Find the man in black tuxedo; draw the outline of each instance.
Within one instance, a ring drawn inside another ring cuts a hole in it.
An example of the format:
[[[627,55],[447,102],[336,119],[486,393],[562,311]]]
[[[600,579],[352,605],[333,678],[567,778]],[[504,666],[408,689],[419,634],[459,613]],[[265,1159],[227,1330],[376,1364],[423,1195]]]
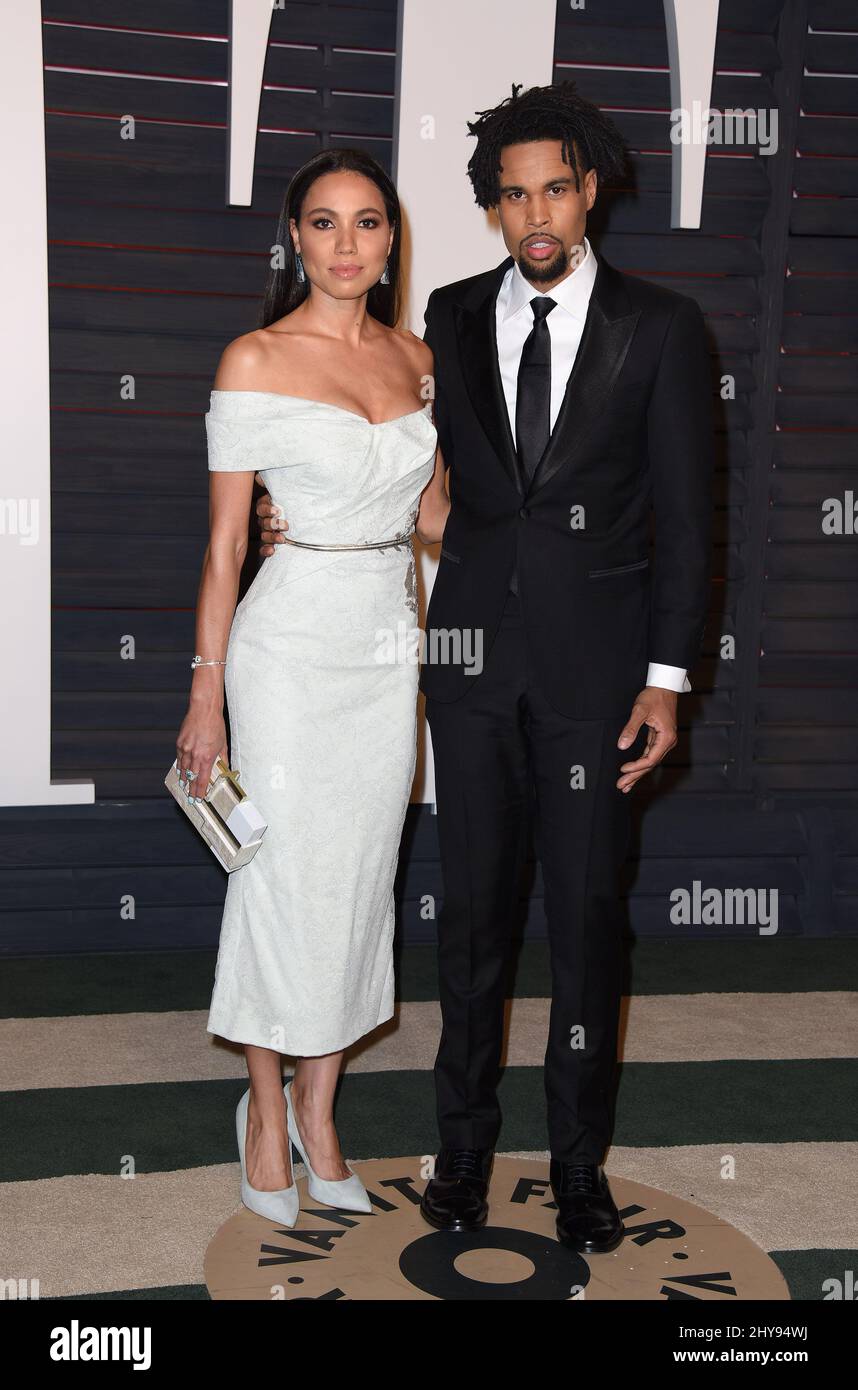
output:
[[[611,1136],[621,984],[621,909],[618,882],[629,839],[629,791],[676,743],[677,698],[700,651],[708,600],[713,458],[710,377],[702,314],[694,300],[616,271],[588,245],[584,227],[600,181],[619,173],[625,156],[618,131],[568,85],[519,92],[469,126],[478,143],[468,168],[478,205],[496,210],[509,256],[498,268],[433,291],[427,304],[425,337],[435,353],[435,420],[450,479],[451,506],[429,609],[421,683],[433,744],[444,895],[439,921],[440,997],[443,1029],[435,1070],[441,1151],[421,1204],[427,1221],[445,1229],[472,1229],[486,1221],[489,1171],[501,1119],[497,1094],[511,919],[517,898],[529,785],[535,792],[537,848],[542,868],[554,987],[544,1073],[558,1237],[587,1254],[615,1248],[623,1228],[600,1161]],[[482,634],[482,670],[454,657],[477,649],[472,638],[450,643],[442,633]],[[623,762],[643,726],[649,735],[643,755]],[[650,556],[648,525],[652,508],[655,542]]]
[[[584,228],[600,182],[621,172],[625,157],[619,132],[601,112],[564,84],[514,94],[469,126],[478,141],[468,169],[479,206],[496,209],[509,257],[495,269],[433,291],[427,307],[425,338],[435,354],[435,422],[451,482],[451,506],[429,609],[421,681],[432,738],[444,897],[439,919],[440,998],[443,1028],[434,1072],[441,1147],[420,1207],[427,1221],[443,1230],[474,1230],[486,1222],[489,1177],[501,1120],[497,1093],[510,939],[525,844],[528,796],[535,792],[537,850],[542,868],[554,987],[544,1073],[558,1239],[589,1254],[615,1249],[624,1231],[601,1164],[612,1131],[621,977],[621,908],[618,883],[630,836],[628,792],[676,743],[677,692],[690,689],[686,674],[699,654],[708,600],[713,464],[710,378],[702,315],[694,300],[613,270],[589,245]],[[649,733],[642,755],[623,761],[645,725]],[[266,495],[256,507],[264,526],[271,509]],[[280,537],[263,529],[267,546]]]

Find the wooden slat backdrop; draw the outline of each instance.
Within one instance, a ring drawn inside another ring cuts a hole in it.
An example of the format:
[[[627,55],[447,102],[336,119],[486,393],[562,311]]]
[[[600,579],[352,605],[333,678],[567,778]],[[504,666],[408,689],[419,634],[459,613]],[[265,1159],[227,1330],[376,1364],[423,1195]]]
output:
[[[360,143],[389,168],[393,130],[396,0],[330,4],[308,0],[275,10],[262,99],[252,208],[224,206],[227,0],[43,0],[51,296],[53,523],[53,775],[95,777],[96,807],[0,811],[0,951],[121,949],[215,943],[225,878],[168,801],[161,785],[186,703],[196,593],[206,536],[208,480],[202,415],[224,343],[254,325],[283,185],[309,154],[328,145]],[[718,432],[714,579],[705,652],[680,707],[684,729],[668,769],[636,794],[646,812],[636,830],[628,871],[629,917],[634,932],[675,932],[665,913],[671,888],[691,885],[778,888],[781,931],[814,934],[856,930],[858,819],[854,815],[858,753],[856,538],[822,536],[820,501],[855,487],[855,436],[858,429],[858,11],[853,0],[721,0],[713,105],[778,109],[782,144],[771,158],[724,148],[708,156],[701,230],[670,231],[669,82],[662,0],[603,0],[578,12],[558,0],[554,80],[570,77],[617,121],[633,153],[627,186],[602,195],[591,227],[596,246],[614,265],[695,296],[708,320]],[[435,934],[420,901],[441,895],[434,817],[412,807],[403,840],[399,892],[402,929],[413,940]],[[527,931],[543,933],[541,874],[536,866],[520,912]],[[129,892],[138,904],[135,921],[121,919],[117,902]],[[120,640],[130,633],[136,640],[136,660],[120,660]],[[120,139],[120,117],[136,117],[136,139]],[[735,378],[735,400],[720,400],[723,373]],[[135,400],[120,399],[120,377],[136,379]],[[721,659],[723,635],[736,637],[736,658]]]
[[[820,2],[809,6],[812,30],[807,38],[792,172],[776,407],[777,441],[770,474],[760,660],[753,753],[759,782],[769,788],[855,789],[857,704],[854,691],[858,652],[858,537],[824,535],[822,502],[852,489],[858,500],[855,445],[858,434],[858,277],[855,266],[858,202],[858,36],[831,30],[858,29],[858,6]],[[839,135],[832,151],[833,126]]]

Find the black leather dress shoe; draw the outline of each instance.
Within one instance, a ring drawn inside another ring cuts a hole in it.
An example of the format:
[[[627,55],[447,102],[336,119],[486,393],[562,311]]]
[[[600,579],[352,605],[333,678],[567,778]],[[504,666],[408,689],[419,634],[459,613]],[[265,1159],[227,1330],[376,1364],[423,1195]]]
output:
[[[488,1214],[488,1185],[495,1151],[488,1149],[471,1149],[459,1150],[442,1148],[437,1157],[434,1176],[427,1184],[420,1202],[421,1215],[433,1226],[439,1229],[454,1231],[473,1231],[485,1225]]]
[[[570,1249],[586,1254],[605,1253],[615,1249],[623,1240],[624,1228],[602,1167],[596,1164],[558,1161],[552,1158],[550,1165],[550,1183],[558,1209],[556,1223],[558,1240]]]

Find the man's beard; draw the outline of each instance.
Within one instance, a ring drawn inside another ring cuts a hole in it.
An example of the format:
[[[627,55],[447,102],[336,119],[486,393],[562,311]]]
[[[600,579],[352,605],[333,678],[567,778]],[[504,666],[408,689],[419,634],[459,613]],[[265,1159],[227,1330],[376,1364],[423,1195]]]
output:
[[[545,261],[535,261],[526,255],[527,248],[522,246],[519,261],[519,268],[528,280],[532,282],[551,282],[559,279],[567,273],[570,263],[569,256],[561,242],[558,246],[556,255]]]

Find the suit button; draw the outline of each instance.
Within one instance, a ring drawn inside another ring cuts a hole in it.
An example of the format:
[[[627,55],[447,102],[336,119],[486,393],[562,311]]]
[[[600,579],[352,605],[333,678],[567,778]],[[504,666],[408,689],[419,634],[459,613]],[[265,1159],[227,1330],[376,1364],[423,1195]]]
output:
[[[526,506],[522,506],[519,511],[519,516],[523,519],[527,519],[530,514],[529,510]]]

